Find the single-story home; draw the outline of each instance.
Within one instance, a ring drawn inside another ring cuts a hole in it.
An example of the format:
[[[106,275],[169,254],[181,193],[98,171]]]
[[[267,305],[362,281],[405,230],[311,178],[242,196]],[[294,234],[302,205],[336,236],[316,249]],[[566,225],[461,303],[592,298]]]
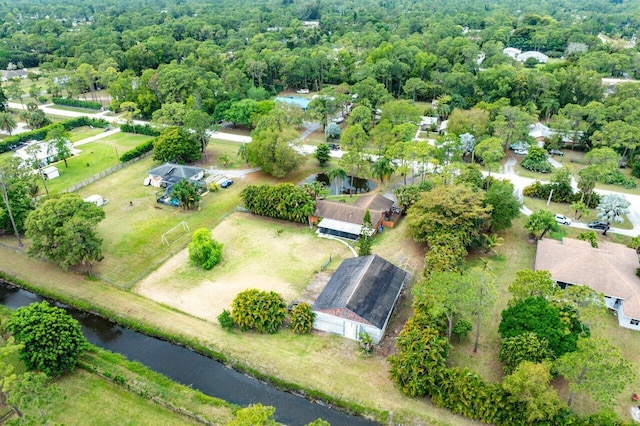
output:
[[[540,143],[544,144],[544,140],[554,135],[559,132],[552,129],[540,122],[537,122],[529,126],[529,136],[530,136]],[[569,144],[573,142],[569,135],[562,134],[562,140],[563,144]]]
[[[313,311],[316,315],[313,327],[318,330],[336,334],[354,340],[359,340],[359,333],[367,332],[375,344],[379,343],[384,334],[397,301],[410,274],[377,255],[370,255],[347,259],[342,262],[313,305]]]
[[[374,233],[378,231],[382,226],[389,227],[393,227],[393,222],[384,220],[393,215],[392,208],[395,202],[381,195],[373,193],[359,197],[354,203],[348,203],[329,200],[317,200],[315,212],[309,219],[310,223],[317,223],[319,234],[330,235],[353,240],[357,240],[361,233],[364,216],[367,210],[369,210]]]
[[[534,58],[539,63],[547,63],[549,58],[548,57],[548,56],[540,52],[536,51],[526,51],[528,52],[523,52],[517,55],[515,59],[519,62],[525,62],[530,58]]]
[[[155,187],[159,187],[168,188],[177,183],[183,179],[186,179],[192,182],[200,182],[204,177],[205,170],[203,168],[181,165],[168,162],[149,171],[147,180],[145,178],[145,184],[149,184]]]
[[[27,77],[28,75],[28,70],[26,69],[21,69],[17,70],[2,70],[1,73],[1,80],[2,82],[6,82],[13,79],[23,79]]]
[[[43,167],[50,163],[54,162],[58,160],[58,153],[55,146],[51,146],[45,141],[30,141],[23,147],[16,149],[15,154],[27,163],[32,164],[34,163],[34,156],[38,161],[41,167]],[[72,147],[70,150],[71,155],[76,155],[82,151]]]
[[[511,58],[516,59],[517,56],[523,52],[519,49],[511,47],[507,47],[503,49],[503,54],[504,54],[511,57]]]
[[[421,116],[420,118],[421,120],[419,124],[419,129],[422,131],[428,131],[434,129],[434,131],[438,131],[439,117],[427,116]]]
[[[640,331],[640,277],[636,276],[636,271],[639,266],[638,255],[636,251],[623,245],[607,242],[598,242],[598,248],[593,248],[589,242],[564,237],[563,242],[548,238],[538,241],[535,263],[535,270],[549,270],[553,279],[562,288],[571,285],[585,285],[600,293],[604,294],[606,306],[616,312],[620,326]]]

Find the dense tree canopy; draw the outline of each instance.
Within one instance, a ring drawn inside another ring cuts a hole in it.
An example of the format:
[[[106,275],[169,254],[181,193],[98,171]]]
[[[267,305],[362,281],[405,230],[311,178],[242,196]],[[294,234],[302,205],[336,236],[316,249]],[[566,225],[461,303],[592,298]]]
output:
[[[502,319],[499,326],[499,333],[504,338],[511,338],[529,332],[535,333],[539,339],[545,339],[549,344],[550,351],[557,357],[577,349],[577,341],[580,336],[588,333],[588,329],[579,322],[575,313],[571,308],[564,306],[558,307],[539,297],[530,297],[508,308],[502,312]]]
[[[35,210],[28,216],[26,223],[26,236],[31,239],[32,244],[28,251],[29,255],[41,257],[57,263],[64,268],[80,264],[88,266],[90,273],[93,262],[102,260],[102,240],[96,232],[97,224],[106,217],[104,211],[93,203],[85,202],[79,195],[71,193],[63,193],[48,198]]]
[[[51,376],[58,376],[66,370],[73,370],[77,363],[79,354],[84,350],[87,343],[81,331],[79,323],[61,308],[50,305],[45,301],[17,309],[10,317],[7,323],[7,328],[12,333],[16,340],[24,345],[20,352],[20,356],[28,369],[41,371]]]

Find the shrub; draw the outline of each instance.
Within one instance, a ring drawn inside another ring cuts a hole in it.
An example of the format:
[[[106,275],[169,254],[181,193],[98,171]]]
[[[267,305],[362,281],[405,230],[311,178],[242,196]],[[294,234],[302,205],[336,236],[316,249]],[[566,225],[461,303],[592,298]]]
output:
[[[148,124],[142,125],[132,124],[126,123],[128,124],[121,125],[120,129],[123,132],[138,134],[157,137],[162,133],[154,127],[153,127]]]
[[[218,184],[214,182],[210,182],[207,187],[207,190],[210,192],[217,192],[220,188]]]
[[[202,268],[205,270],[210,270],[221,261],[222,250],[223,244],[218,242],[212,238],[211,231],[207,228],[201,228],[194,231],[192,241],[188,244],[190,260],[193,264]]]
[[[598,248],[598,244],[597,237],[595,231],[591,230],[580,233],[576,238],[580,240],[591,242],[590,243],[593,248]]]
[[[127,162],[139,157],[140,157],[146,153],[151,152],[153,149],[155,138],[139,145],[134,148],[130,150],[125,152],[120,158],[120,162]]]
[[[66,370],[73,370],[77,363],[79,354],[85,350],[87,344],[78,322],[63,309],[50,305],[45,301],[17,309],[10,317],[7,323],[7,329],[12,333],[16,340],[24,345],[20,352],[20,357],[29,370],[37,370],[45,373],[50,376],[58,376]]]
[[[467,337],[469,333],[472,329],[472,324],[468,319],[462,318],[458,320],[453,328],[452,333],[455,336],[460,340]]]
[[[287,312],[286,304],[280,295],[272,291],[268,292],[260,291],[256,289],[249,289],[238,294],[232,303],[232,307],[231,316],[235,324],[239,326],[242,331],[254,329],[261,333],[275,333],[281,328]]]
[[[511,374],[518,366],[522,361],[528,361],[538,363],[552,359],[552,354],[549,349],[549,345],[547,339],[540,339],[534,332],[527,332],[516,336],[502,339],[498,358],[504,365],[503,367],[505,374]]]
[[[521,163],[521,166],[526,169],[534,172],[543,173],[549,173],[553,171],[554,167],[547,160],[539,161],[534,160],[529,158],[525,158]]]
[[[232,319],[230,311],[226,309],[224,309],[222,313],[216,318],[223,329],[229,331],[233,329],[234,325],[233,319]]]
[[[358,335],[359,349],[362,354],[367,355],[371,355],[375,347],[375,346],[371,337],[367,332],[361,331]]]
[[[297,305],[292,309],[290,314],[291,324],[292,329],[294,333],[301,334],[305,334],[310,333],[313,325],[314,320],[316,315],[312,310],[312,306],[306,302],[302,302]]]
[[[87,101],[68,98],[53,97],[52,102],[57,105],[60,105],[73,107],[91,109],[95,110],[99,110],[103,107],[99,102]]]

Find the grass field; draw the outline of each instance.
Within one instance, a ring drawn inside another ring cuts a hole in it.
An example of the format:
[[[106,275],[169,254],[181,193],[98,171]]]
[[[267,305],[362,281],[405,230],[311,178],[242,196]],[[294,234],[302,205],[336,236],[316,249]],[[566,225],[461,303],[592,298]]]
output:
[[[76,112],[89,115],[98,114],[99,110],[90,109],[88,108],[74,107],[62,105],[50,105],[47,107],[53,109],[62,110]]]
[[[83,126],[74,129],[68,132],[68,139],[72,142],[77,142],[83,139],[97,135],[106,131],[102,128],[92,128],[88,126]]]
[[[76,147],[82,152],[66,160],[69,167],[65,167],[64,162],[60,161],[53,164],[59,169],[60,177],[47,181],[47,187],[51,193],[59,192],[68,188],[73,185],[86,179],[119,163],[118,157],[128,150],[152,138],[151,137],[142,135],[136,135],[125,133],[117,133],[103,139]],[[41,189],[42,194],[45,189]]]
[[[233,407],[225,402],[202,394],[186,386],[180,385],[138,364],[127,361],[125,357],[96,348],[92,348],[80,357],[79,367],[73,372],[67,372],[52,382],[58,390],[45,412],[49,420],[55,424],[78,425],[166,425],[201,424],[191,416],[196,416],[216,424],[224,423],[233,417],[232,413]],[[24,370],[24,365],[20,362],[17,353],[11,358],[5,358],[2,362],[10,362],[20,375]],[[106,377],[117,377],[120,382],[110,380]],[[167,407],[183,410],[181,414]],[[4,413],[6,407],[0,406],[0,412]]]

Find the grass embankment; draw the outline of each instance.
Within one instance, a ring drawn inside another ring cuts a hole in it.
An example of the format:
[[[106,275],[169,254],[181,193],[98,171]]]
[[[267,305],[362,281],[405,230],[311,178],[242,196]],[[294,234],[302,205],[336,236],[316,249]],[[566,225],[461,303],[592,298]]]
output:
[[[225,423],[233,417],[234,406],[223,401],[203,394],[186,386],[180,385],[138,363],[128,361],[125,357],[92,346],[80,358],[78,368],[73,372],[68,372],[54,380],[54,385],[59,389],[59,393],[55,395],[47,412],[48,419],[54,423],[67,425],[108,424],[112,425],[125,424],[145,425],[220,424]],[[12,363],[18,374],[24,373],[24,366],[15,354],[14,358],[2,360]],[[11,312],[3,306],[0,310],[0,317],[6,318]]]

